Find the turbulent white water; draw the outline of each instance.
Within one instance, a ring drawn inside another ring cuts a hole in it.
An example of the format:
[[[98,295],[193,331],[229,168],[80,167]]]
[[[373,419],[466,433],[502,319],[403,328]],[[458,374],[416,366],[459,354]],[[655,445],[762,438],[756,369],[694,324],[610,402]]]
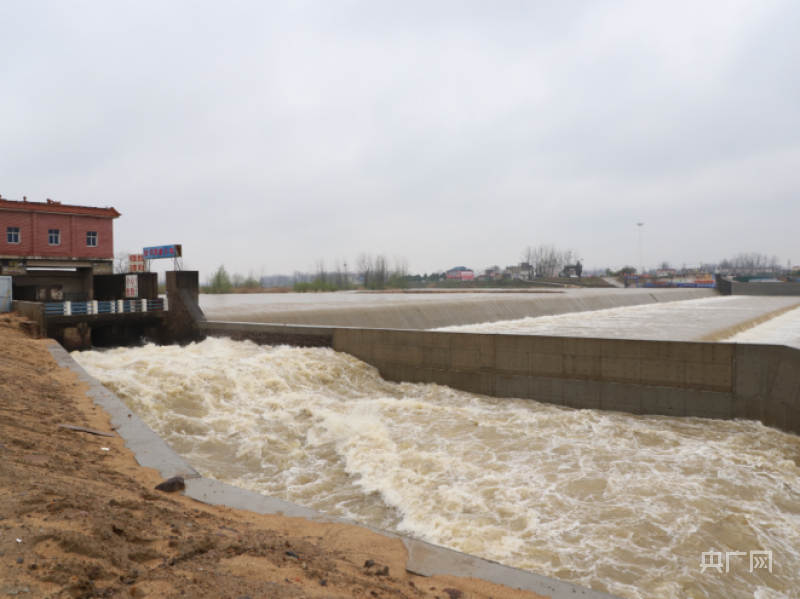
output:
[[[730,338],[729,341],[743,343],[780,344],[800,348],[800,309],[795,309],[758,326],[742,332]]]
[[[333,350],[259,346],[246,342],[210,339],[196,345],[130,348],[72,354],[94,376],[111,389],[204,475],[320,510],[526,569],[621,595],[628,598],[743,597],[774,599],[795,596],[800,584],[800,440],[755,423],[636,416],[587,410],[576,411],[525,400],[492,399],[433,385],[399,384],[383,381],[372,367]],[[729,573],[700,572],[701,552],[773,550],[773,571],[750,570],[748,557],[732,556]]]
[[[740,331],[736,330],[751,325],[753,320],[766,315],[773,311],[798,305],[798,297],[763,297],[729,296],[599,310],[577,314],[572,313],[552,316],[541,316],[522,319],[436,329],[444,331],[597,337],[606,338],[628,338],[666,340],[691,340],[727,338]]]

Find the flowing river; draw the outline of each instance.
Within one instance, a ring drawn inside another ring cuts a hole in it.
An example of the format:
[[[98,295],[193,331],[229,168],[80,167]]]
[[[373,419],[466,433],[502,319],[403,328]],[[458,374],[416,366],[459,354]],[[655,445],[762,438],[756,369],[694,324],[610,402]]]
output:
[[[223,339],[211,339],[185,347],[152,345],[72,354],[93,376],[114,392],[205,476],[337,515],[521,568],[635,599],[701,597],[784,599],[797,596],[800,578],[800,438],[752,422],[636,416],[590,410],[572,410],[531,401],[487,398],[435,385],[390,383],[381,379],[375,369],[350,356],[329,350],[263,346]],[[773,570],[751,569],[748,556],[731,555],[729,572],[701,571],[701,553],[772,550]],[[627,324],[615,313],[613,330],[652,329],[654,314],[641,318],[641,309],[673,311],[669,318],[684,321],[690,311],[665,304],[630,308]],[[776,319],[745,331],[758,342],[770,343]],[[599,314],[582,314],[542,318],[595,319],[594,336],[608,336]],[[708,321],[707,300],[692,301],[700,315],[696,322]],[[778,317],[800,325],[800,309]],[[720,317],[714,323],[735,328],[735,318]],[[740,321],[758,317],[740,312]],[[738,304],[718,300],[717,306]]]

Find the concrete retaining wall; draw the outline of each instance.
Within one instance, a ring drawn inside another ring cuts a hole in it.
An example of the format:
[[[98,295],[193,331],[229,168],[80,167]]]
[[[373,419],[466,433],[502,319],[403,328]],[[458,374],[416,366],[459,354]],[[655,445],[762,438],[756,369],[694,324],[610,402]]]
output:
[[[750,282],[746,283],[738,282],[733,281],[732,284],[732,295],[763,296],[800,296],[800,283],[754,283]]]
[[[203,337],[199,332],[197,327],[198,323],[205,322],[205,317],[198,305],[199,295],[199,273],[195,271],[167,271],[166,276],[166,293],[169,304],[168,321],[161,332],[162,342],[169,343],[177,342],[184,343],[194,341],[199,341]]]
[[[396,381],[436,383],[467,391],[496,397],[527,398],[572,408],[622,411],[626,413],[727,419],[738,418],[754,419],[789,432],[800,434],[800,350],[779,346],[720,343],[592,339],[586,338],[337,329],[334,336],[334,348],[351,354],[377,367],[385,379]]]
[[[268,325],[245,323],[201,322],[197,324],[201,333],[207,336],[228,338],[238,341],[248,340],[261,345],[289,345],[301,347],[333,347],[334,333],[337,329],[329,327],[318,327],[298,325]]]
[[[198,324],[201,334],[271,344],[330,347],[350,354],[377,368],[385,379],[398,382],[434,383],[488,396],[529,399],[577,409],[599,409],[641,414],[727,419],[742,418],[758,420],[785,431],[800,435],[800,350],[781,346],[702,342],[652,341],[392,330],[312,327],[211,322]]]
[[[721,295],[729,296],[733,294],[733,281],[726,277],[719,275],[715,275],[715,280],[717,289]]]
[[[717,274],[715,277],[719,292],[723,295],[767,296],[800,296],[800,282],[782,283],[758,283],[748,282],[746,283],[735,281],[728,277],[723,277]]]

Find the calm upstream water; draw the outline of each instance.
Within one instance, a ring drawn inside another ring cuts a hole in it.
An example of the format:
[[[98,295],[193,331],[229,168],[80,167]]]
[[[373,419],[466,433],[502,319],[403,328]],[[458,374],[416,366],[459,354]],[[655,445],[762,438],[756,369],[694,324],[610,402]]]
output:
[[[350,356],[325,349],[266,347],[219,338],[188,346],[149,346],[72,354],[94,376],[112,390],[206,476],[323,511],[522,568],[635,599],[711,597],[769,599],[796,597],[800,582],[800,440],[756,423],[637,416],[589,410],[570,410],[526,400],[499,400],[432,385],[389,383],[380,378],[375,369]],[[749,569],[749,557],[731,556],[730,572],[701,571],[701,553],[711,551],[772,550],[773,570]],[[683,324],[689,312],[666,305],[628,308],[630,320],[613,313],[617,329],[653,328],[654,314],[642,319],[641,309],[673,311],[670,318]],[[776,334],[771,321],[748,331],[752,341],[769,343]],[[709,299],[694,303],[701,322],[709,317]],[[780,317],[800,325],[800,309]],[[608,336],[596,313],[598,327],[581,328]],[[727,317],[715,322],[729,328],[735,324]],[[733,306],[736,302],[719,301],[715,306]],[[585,321],[586,313],[571,316]]]

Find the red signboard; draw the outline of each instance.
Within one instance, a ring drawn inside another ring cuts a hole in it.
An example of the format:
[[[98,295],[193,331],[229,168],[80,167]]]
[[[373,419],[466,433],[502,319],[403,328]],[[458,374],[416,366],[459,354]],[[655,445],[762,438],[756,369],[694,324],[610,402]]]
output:
[[[126,275],[126,298],[130,299],[138,297],[138,275]]]
[[[129,255],[128,264],[128,272],[145,272],[145,262],[143,254],[133,254]]]

